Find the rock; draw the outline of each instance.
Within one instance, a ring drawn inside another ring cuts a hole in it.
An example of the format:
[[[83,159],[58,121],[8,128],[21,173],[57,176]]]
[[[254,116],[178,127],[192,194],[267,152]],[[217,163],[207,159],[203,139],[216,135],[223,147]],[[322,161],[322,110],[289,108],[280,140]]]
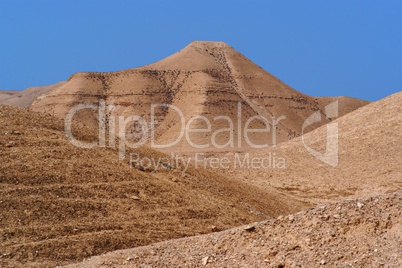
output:
[[[293,215],[290,215],[288,218],[290,222],[293,222],[295,218],[294,217]]]
[[[140,200],[140,198],[138,196],[132,195],[130,198],[134,200]]]
[[[244,230],[250,232],[255,231],[255,226],[248,226],[244,227]]]
[[[321,265],[325,265],[326,263],[326,261],[325,260],[321,260],[320,263]]]
[[[360,202],[357,202],[357,206],[360,210],[364,205],[364,204]]]
[[[209,256],[207,256],[203,258],[202,261],[202,265],[205,266],[207,265],[209,260]]]
[[[320,218],[325,221],[329,219],[329,215],[324,215]]]
[[[15,142],[13,141],[8,142],[5,146],[11,148],[9,147],[14,147],[15,146]]]

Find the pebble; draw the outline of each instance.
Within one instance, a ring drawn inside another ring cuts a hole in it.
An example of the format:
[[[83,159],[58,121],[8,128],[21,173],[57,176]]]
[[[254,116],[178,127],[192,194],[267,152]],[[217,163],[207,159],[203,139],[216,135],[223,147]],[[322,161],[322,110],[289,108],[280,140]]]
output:
[[[202,265],[205,266],[207,265],[209,260],[209,256],[207,256],[203,258],[202,261]]]
[[[255,226],[248,226],[244,227],[244,230],[250,232],[255,231]]]
[[[9,147],[14,147],[15,143],[14,141],[11,141],[9,142],[4,146]]]

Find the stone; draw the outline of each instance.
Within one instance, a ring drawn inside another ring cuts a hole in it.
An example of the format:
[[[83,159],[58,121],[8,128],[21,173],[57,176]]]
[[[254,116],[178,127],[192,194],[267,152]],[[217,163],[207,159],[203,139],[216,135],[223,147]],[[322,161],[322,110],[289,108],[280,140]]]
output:
[[[244,227],[244,230],[250,232],[255,231],[255,226],[248,226]]]
[[[205,266],[207,265],[209,260],[209,256],[207,256],[203,258],[202,261],[202,265]]]

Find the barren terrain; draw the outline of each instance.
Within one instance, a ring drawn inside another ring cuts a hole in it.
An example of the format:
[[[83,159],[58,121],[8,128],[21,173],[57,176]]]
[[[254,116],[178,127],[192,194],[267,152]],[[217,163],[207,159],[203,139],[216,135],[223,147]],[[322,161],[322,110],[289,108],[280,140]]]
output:
[[[69,79],[49,86],[29,88],[21,92],[0,90],[0,267],[167,267],[315,267],[325,265],[332,267],[401,267],[402,245],[402,91],[372,103],[348,97],[314,97],[298,92],[258,66],[224,42],[194,42],[163,60],[142,67],[109,73],[89,72],[72,74]],[[193,143],[215,145],[197,149],[182,138],[175,146],[156,151],[149,140],[139,148],[120,147],[123,134],[131,142],[136,142],[143,129],[134,124],[120,125],[120,121],[134,115],[142,117],[155,133],[156,144],[168,144],[177,137],[185,123],[192,122],[190,129],[207,129],[206,119],[212,122],[210,131],[190,134]],[[202,153],[203,159],[228,159],[234,163],[237,156],[251,158],[251,166],[197,166],[194,160],[186,167],[185,162],[196,153]],[[105,144],[91,148],[75,147],[66,131],[66,116],[72,108],[82,104],[93,105],[76,113],[72,120],[72,135],[80,141],[100,145],[99,133],[104,130]],[[251,129],[270,127],[270,132],[253,132],[249,137],[254,144],[269,144],[268,148],[256,149],[245,140],[242,130],[250,118],[258,116],[272,121],[267,125],[257,119],[248,124]],[[237,126],[217,135],[211,133],[230,126],[229,121]],[[170,104],[157,108],[152,116],[152,104]],[[149,161],[149,167],[140,161],[134,162],[132,157]],[[313,114],[315,122],[304,127]],[[233,146],[222,146],[232,140],[237,141]],[[323,163],[334,156],[336,161]],[[336,107],[335,114],[328,107]],[[274,119],[283,118],[274,125]],[[180,118],[177,109],[184,114]]]
[[[47,86],[42,86],[32,87],[28,88],[23,91],[0,91],[0,104],[2,104],[20,107],[27,108],[31,105],[34,100],[50,91],[62,86],[65,84],[65,80],[61,82]]]
[[[327,126],[323,126],[303,136],[281,144],[276,147],[252,153],[253,156],[262,156],[272,154],[285,159],[287,168],[247,169],[227,170],[227,173],[253,185],[258,185],[263,188],[270,186],[317,203],[337,200],[351,195],[362,196],[367,194],[392,192],[402,189],[402,91],[365,106],[331,122],[337,126],[338,140],[338,165],[333,167],[316,158],[306,149],[305,145],[321,153],[326,152],[327,132]]]
[[[179,169],[162,169],[155,173],[146,170],[142,171],[130,167],[127,159],[123,161],[119,160],[117,149],[82,149],[74,146],[65,138],[63,120],[47,115],[31,112],[23,109],[0,105],[0,212],[0,252],[2,256],[0,265],[11,267],[49,267],[59,264],[71,263],[84,258],[114,250],[138,246],[169,239],[221,230],[274,216],[293,212],[310,205],[279,193],[273,189],[263,191],[255,187],[212,173],[191,168],[185,172]],[[75,133],[78,138],[89,141],[93,138],[91,130],[82,126],[75,126]],[[147,148],[130,152],[152,157],[164,156],[162,154]]]
[[[79,264],[68,266],[69,268],[112,267],[287,267],[402,267],[402,191],[397,193],[375,196],[364,199],[348,200],[299,212],[288,216],[261,222],[217,233],[163,242],[143,247],[110,253],[89,259]]]

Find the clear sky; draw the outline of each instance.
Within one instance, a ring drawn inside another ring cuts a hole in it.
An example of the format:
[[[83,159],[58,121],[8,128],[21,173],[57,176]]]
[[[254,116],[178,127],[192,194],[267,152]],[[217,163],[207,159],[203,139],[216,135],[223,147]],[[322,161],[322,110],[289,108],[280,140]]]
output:
[[[161,59],[181,49],[194,40],[225,41],[260,66],[297,90],[313,96],[328,96],[345,95],[373,101],[402,90],[402,0],[383,0],[291,1],[223,1],[173,0],[149,1],[55,0],[0,0],[0,89],[20,90],[30,86],[45,85],[68,79],[71,74],[80,71],[113,71],[145,65]]]

